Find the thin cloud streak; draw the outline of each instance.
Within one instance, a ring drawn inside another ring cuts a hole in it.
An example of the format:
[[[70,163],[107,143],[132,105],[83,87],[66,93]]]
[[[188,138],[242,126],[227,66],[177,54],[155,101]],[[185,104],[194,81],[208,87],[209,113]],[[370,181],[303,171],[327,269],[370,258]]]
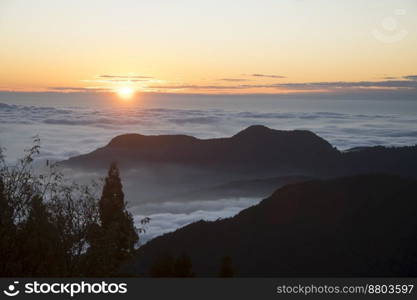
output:
[[[235,90],[259,88],[272,89],[281,89],[297,91],[308,91],[327,90],[328,92],[335,91],[355,89],[375,89],[379,90],[390,89],[410,89],[412,90],[417,89],[417,75],[409,75],[407,76],[403,76],[401,80],[366,81],[359,81],[355,82],[351,81],[323,82],[282,83],[260,84],[250,84],[228,85],[193,85],[189,84],[179,85],[158,85],[148,86],[152,89],[166,89],[168,90],[191,89],[202,90],[200,89],[213,90]]]
[[[150,79],[154,78],[149,76],[131,75],[113,75],[106,74],[98,76],[100,78],[107,78],[124,79]]]
[[[218,79],[222,81],[235,82],[242,82],[249,81],[248,79],[236,78],[220,78],[222,79]]]
[[[108,92],[112,90],[110,88],[102,87],[78,87],[64,86],[60,86],[58,87],[47,87],[48,91],[65,92]]]
[[[310,90],[327,88],[329,89],[352,88],[413,88],[417,88],[417,81],[409,80],[387,80],[383,81],[370,81],[348,82],[343,81],[335,82],[322,82],[300,83],[291,83],[275,84],[271,86],[278,87],[282,87],[300,90]]]
[[[265,74],[253,73],[255,74],[251,74],[250,76],[255,77],[273,78],[286,78],[286,76],[278,75],[269,74]]]
[[[405,76],[402,78],[410,80],[417,81],[417,75],[407,75],[409,76]]]

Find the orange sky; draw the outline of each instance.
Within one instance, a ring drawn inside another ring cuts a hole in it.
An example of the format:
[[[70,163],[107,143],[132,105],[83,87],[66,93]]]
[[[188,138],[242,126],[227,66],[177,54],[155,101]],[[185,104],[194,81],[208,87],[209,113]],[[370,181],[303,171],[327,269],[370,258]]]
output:
[[[144,92],[219,93],[273,93],[340,90],[354,88],[414,88],[413,84],[390,83],[373,86],[369,82],[410,80],[407,76],[417,74],[417,17],[417,3],[413,0],[332,1],[328,0],[306,1],[287,0],[279,1],[267,0],[263,2],[247,1],[224,3],[226,1],[129,1],[42,1],[2,0],[0,4],[0,89],[18,91],[90,91],[116,90],[127,87]],[[351,84],[360,81],[367,82],[362,85]],[[327,82],[344,82],[339,85]]]

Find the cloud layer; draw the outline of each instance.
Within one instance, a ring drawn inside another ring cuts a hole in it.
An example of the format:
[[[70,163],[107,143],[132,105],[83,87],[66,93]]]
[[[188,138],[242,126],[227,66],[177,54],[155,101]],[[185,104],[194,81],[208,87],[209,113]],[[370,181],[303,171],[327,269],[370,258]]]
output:
[[[260,91],[264,90],[270,93],[290,93],[294,94],[311,92],[310,93],[332,94],[343,93],[361,93],[364,95],[371,93],[379,93],[389,91],[399,96],[405,93],[409,95],[417,96],[417,75],[408,75],[400,77],[386,76],[382,80],[372,81],[358,81],[304,82],[282,82],[274,79],[282,79],[287,77],[280,75],[253,73],[255,74],[241,74],[245,78],[237,77],[227,77],[209,81],[205,84],[179,83],[173,83],[157,80],[150,76],[110,75],[107,74],[98,76],[95,80],[83,80],[87,82],[106,83],[129,83],[133,84],[141,82],[148,82],[141,85],[141,89],[151,92],[159,91],[170,92],[194,91],[203,93],[207,92],[230,93],[234,91],[239,92],[248,92],[255,90]],[[48,91],[79,92],[102,92],[111,91],[110,87],[82,87],[61,86],[57,87],[49,87]],[[218,84],[222,82],[227,84]]]
[[[249,81],[248,79],[240,78],[224,78],[219,80],[230,83],[226,85],[208,84],[210,85],[188,84],[179,84],[175,85],[169,84],[156,84],[148,86],[150,89],[167,90],[193,90],[226,91],[240,90],[261,89],[276,90],[276,92],[285,91],[294,93],[301,92],[317,92],[326,93],[355,92],[363,93],[387,91],[387,90],[396,91],[405,91],[417,95],[417,75],[408,75],[400,78],[390,77],[384,77],[385,80],[375,81],[347,81],[325,82],[291,82],[257,83],[231,84],[234,83]],[[251,77],[268,78],[285,78],[284,76],[276,75],[254,74],[250,74]]]
[[[145,214],[147,215],[136,214],[134,220],[138,227],[141,227],[140,220],[146,216],[151,218],[151,222],[143,228],[147,231],[141,236],[141,244],[145,243],[149,240],[155,237],[174,230],[194,222],[201,220],[213,221],[219,219],[231,217],[235,215],[242,210],[258,203],[262,200],[260,199],[239,198],[241,199],[224,199],[212,201],[197,201],[185,204],[180,202],[175,202],[157,203],[160,207],[157,209],[164,212]],[[140,212],[141,207],[137,208]]]

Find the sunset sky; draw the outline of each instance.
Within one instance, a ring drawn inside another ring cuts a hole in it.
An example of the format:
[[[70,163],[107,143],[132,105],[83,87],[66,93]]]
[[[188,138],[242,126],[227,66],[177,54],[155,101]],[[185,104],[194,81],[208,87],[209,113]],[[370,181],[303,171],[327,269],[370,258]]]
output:
[[[372,0],[368,1],[302,0],[220,1],[180,0],[176,1],[160,0],[147,1],[129,0],[111,1],[1,0],[0,8],[0,91],[44,91],[73,92],[119,90],[129,93],[129,88],[141,92],[194,93],[261,93],[322,92],[371,89],[383,90],[395,89],[416,91],[417,87],[417,2],[413,0]]]

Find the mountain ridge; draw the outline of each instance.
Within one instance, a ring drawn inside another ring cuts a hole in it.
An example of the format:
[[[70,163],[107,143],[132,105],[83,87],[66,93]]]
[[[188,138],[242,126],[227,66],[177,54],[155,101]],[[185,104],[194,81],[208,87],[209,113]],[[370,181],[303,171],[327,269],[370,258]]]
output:
[[[196,276],[217,276],[218,268],[222,257],[229,256],[233,259],[237,275],[245,277],[316,276],[417,276],[417,243],[414,238],[417,233],[417,201],[417,180],[382,174],[380,175],[362,175],[326,180],[314,180],[286,185],[258,204],[242,211],[232,218],[215,221],[199,221],[156,238],[139,248],[137,259],[131,267],[135,274],[147,276],[149,268],[161,257],[168,254],[175,256],[184,253],[190,256]]]
[[[73,157],[61,163],[67,165],[89,167],[105,167],[113,160],[117,160],[121,165],[130,166],[147,163],[172,164],[202,167],[249,169],[258,169],[262,166],[266,167],[270,165],[277,166],[284,170],[289,169],[308,169],[312,171],[316,169],[325,169],[327,165],[335,161],[340,154],[335,148],[322,138],[311,132],[302,130],[288,131],[274,130],[258,124],[247,128],[231,137],[210,139],[199,139],[185,135],[170,135],[148,136],[137,134],[126,134],[115,137],[105,146],[87,154]],[[316,161],[322,156],[321,162]]]
[[[405,147],[385,147],[381,146],[365,147],[357,147],[344,151],[340,151],[323,138],[308,130],[296,130],[286,131],[273,129],[260,125],[253,125],[241,131],[230,137],[207,139],[200,139],[186,135],[156,135],[126,134],[115,137],[105,146],[89,153],[71,158],[60,163],[65,166],[91,168],[106,168],[112,161],[116,161],[124,168],[132,168],[159,165],[178,165],[193,168],[199,168],[238,173],[255,173],[259,176],[270,176],[297,174],[312,176],[336,176],[360,174],[372,172],[388,172],[393,174],[417,177],[417,145]],[[260,169],[266,174],[258,174]]]

